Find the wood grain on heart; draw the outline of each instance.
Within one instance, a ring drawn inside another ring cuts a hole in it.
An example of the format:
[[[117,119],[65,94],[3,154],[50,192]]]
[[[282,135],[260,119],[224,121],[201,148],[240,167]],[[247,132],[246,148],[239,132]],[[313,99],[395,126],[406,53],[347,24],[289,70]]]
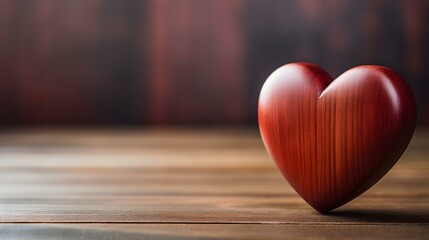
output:
[[[361,194],[383,177],[398,160],[406,148],[413,134],[416,120],[416,106],[413,94],[402,78],[392,70],[381,66],[362,66],[351,69],[334,80],[322,69],[313,64],[303,63],[293,63],[282,66],[269,76],[262,89],[259,100],[258,115],[261,135],[268,152],[275,161],[282,174],[303,199],[319,212],[327,212],[348,202]]]

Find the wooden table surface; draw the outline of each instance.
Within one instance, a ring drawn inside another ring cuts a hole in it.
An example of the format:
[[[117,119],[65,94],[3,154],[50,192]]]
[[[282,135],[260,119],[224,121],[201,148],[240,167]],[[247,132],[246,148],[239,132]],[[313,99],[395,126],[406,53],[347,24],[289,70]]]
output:
[[[417,131],[409,148],[395,167],[376,185],[360,197],[328,215],[322,215],[310,208],[293,190],[282,177],[267,154],[256,129],[232,129],[217,129],[165,130],[159,129],[37,130],[1,131],[0,139],[0,239],[243,239],[423,239],[429,239],[429,132],[421,130]]]

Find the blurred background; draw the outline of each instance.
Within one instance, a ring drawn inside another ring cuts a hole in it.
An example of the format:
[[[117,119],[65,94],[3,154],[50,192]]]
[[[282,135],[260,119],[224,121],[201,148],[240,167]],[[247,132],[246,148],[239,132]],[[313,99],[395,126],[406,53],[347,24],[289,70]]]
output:
[[[419,111],[418,122],[420,126],[429,125],[429,0],[301,0],[297,1],[279,0],[53,0],[0,0],[0,127],[38,126],[117,125],[256,125],[257,96],[263,83],[272,71],[285,63],[303,61],[316,63],[326,69],[334,78],[351,67],[364,64],[379,64],[395,69],[406,79],[416,95]]]

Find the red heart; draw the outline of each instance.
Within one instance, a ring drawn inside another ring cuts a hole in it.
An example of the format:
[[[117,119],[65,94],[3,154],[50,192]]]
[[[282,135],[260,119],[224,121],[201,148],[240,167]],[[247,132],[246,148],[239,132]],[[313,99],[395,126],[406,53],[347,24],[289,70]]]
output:
[[[286,179],[302,198],[319,212],[328,212],[350,201],[368,189],[384,176],[397,161],[405,150],[414,132],[416,119],[416,105],[412,92],[400,76],[392,70],[384,67],[373,65],[354,67],[334,80],[322,69],[315,65],[306,63],[293,63],[282,66],[269,76],[260,92],[258,111],[259,125],[263,141],[269,153]]]

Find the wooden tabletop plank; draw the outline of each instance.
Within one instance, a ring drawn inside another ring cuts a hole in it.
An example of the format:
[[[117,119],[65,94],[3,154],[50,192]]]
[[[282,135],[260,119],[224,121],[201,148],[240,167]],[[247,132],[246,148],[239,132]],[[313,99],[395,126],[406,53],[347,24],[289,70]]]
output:
[[[282,232],[300,226],[296,233],[308,233],[309,238],[318,234],[317,229],[347,229],[358,232],[364,227],[373,226],[374,234],[388,226],[401,226],[405,228],[392,228],[401,236],[411,232],[418,234],[424,232],[429,223],[429,158],[429,132],[421,130],[417,132],[409,148],[397,165],[374,187],[357,199],[328,215],[319,214],[309,207],[293,190],[282,177],[265,150],[256,129],[166,130],[136,129],[92,130],[9,131],[0,133],[0,223],[56,223],[60,225],[20,225],[0,224],[0,235],[22,228],[23,232],[40,231],[46,227],[63,231],[74,231],[82,228],[86,229],[90,225],[63,225],[67,223],[100,223],[101,234],[112,229],[140,234],[138,229],[157,229],[158,224],[168,236],[173,235],[168,227],[183,223],[195,227],[195,231],[210,232],[217,227],[246,232],[273,232],[273,236],[280,238]],[[319,226],[314,229],[306,225]]]
[[[125,240],[144,239],[164,239],[168,240],[187,239],[244,239],[248,240],[257,239],[359,239],[378,239],[401,240],[410,239],[417,240],[422,239],[427,239],[428,231],[427,226],[419,225],[392,226],[388,225],[344,225],[340,226],[332,225],[275,225],[253,224],[2,224],[0,227],[0,239],[29,239],[36,240],[40,239],[47,240],[62,239],[66,240],[93,239]]]
[[[411,222],[425,223],[429,222],[427,181],[429,177],[414,174],[420,171],[408,171],[410,175],[398,174],[393,173],[364,195],[337,211],[345,215],[350,212],[350,218],[333,215],[321,215],[313,210],[290,188],[276,171],[265,170],[260,173],[254,170],[227,171],[211,170],[159,170],[154,171],[134,169],[106,170],[92,170],[82,171],[78,169],[68,170],[49,169],[42,172],[27,169],[17,172],[0,174],[0,222],[182,222],[202,222],[223,223],[227,222],[246,223],[268,222],[273,223],[333,223],[337,222],[346,224],[362,222],[383,223]],[[359,211],[366,213],[359,218]]]

